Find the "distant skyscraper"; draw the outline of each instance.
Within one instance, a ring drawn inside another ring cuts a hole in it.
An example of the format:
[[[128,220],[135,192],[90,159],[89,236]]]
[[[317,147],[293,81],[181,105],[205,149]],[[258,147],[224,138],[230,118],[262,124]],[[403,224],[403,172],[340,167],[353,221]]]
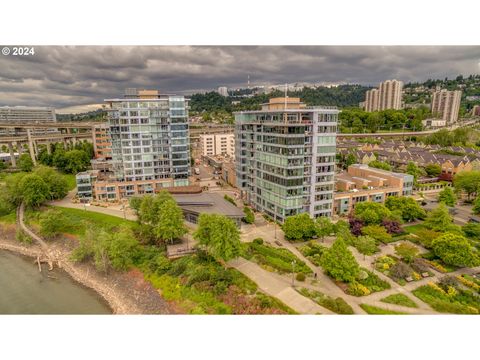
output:
[[[397,110],[402,108],[402,96],[403,82],[396,80],[388,80],[379,84],[379,88],[367,91],[366,95],[365,106],[365,110],[369,112],[376,111],[391,109],[397,109]]]
[[[379,93],[378,89],[371,89],[366,92],[365,107],[365,111],[370,112],[379,110],[378,109]]]
[[[218,89],[218,93],[221,95],[226,97],[227,95],[228,97],[228,88],[223,86],[224,87],[219,87]]]
[[[9,106],[2,106],[0,109],[0,121],[4,121],[24,123],[41,123],[56,122],[55,108],[43,107]]]
[[[107,109],[112,147],[112,159],[115,176],[120,181],[137,181],[167,179],[173,179],[174,186],[181,186],[188,185],[190,158],[189,152],[188,101],[182,96],[161,94],[156,90],[147,90],[127,89],[125,97],[105,100],[109,105]]]
[[[242,191],[247,203],[256,209],[283,223],[287,217],[304,212],[313,217],[332,215],[335,166],[337,122],[339,110],[331,107],[307,107],[297,98],[274,98],[260,110],[235,113],[235,153],[237,177],[237,184]]]
[[[436,117],[440,118],[446,121],[447,124],[455,123],[458,119],[460,104],[462,92],[458,90],[453,91],[449,91],[445,89],[437,90],[433,93],[431,107],[432,114]]]

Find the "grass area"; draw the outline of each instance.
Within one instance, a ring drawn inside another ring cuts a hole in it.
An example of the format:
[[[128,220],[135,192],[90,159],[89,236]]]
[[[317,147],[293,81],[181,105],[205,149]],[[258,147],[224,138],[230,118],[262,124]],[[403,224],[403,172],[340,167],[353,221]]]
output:
[[[147,280],[151,282],[154,287],[158,289],[166,300],[173,302],[184,312],[194,314],[295,314],[293,310],[278,300],[259,291],[256,284],[234,268],[225,268],[204,253],[187,256],[170,262],[160,250],[152,250],[137,262],[139,267],[143,271]]]
[[[31,223],[37,223],[42,210],[50,208],[60,211],[66,218],[67,225],[64,232],[76,235],[83,235],[88,226],[92,226],[102,228],[109,230],[113,229],[123,224],[124,225],[135,226],[136,224],[134,221],[126,220],[122,218],[100,213],[76,209],[51,206],[42,208],[41,210],[26,210],[26,220]]]
[[[413,308],[417,308],[418,307],[416,303],[407,296],[399,293],[400,294],[393,294],[386,297],[380,300],[381,301],[387,303],[389,303],[399,305]]]
[[[0,223],[13,224],[16,222],[16,211],[14,211],[10,213],[2,216],[0,216]]]
[[[76,185],[76,181],[75,174],[61,174],[61,175],[66,181],[68,185],[68,189],[69,191],[75,189]]]
[[[347,304],[345,300],[339,297],[335,299],[318,291],[305,288],[297,289],[297,291],[302,295],[311,299],[320,305],[338,314],[354,314],[353,309]]]
[[[376,315],[398,315],[407,314],[405,313],[399,312],[385,309],[370,305],[366,304],[360,304],[360,307],[364,310],[369,314]]]
[[[426,229],[426,227],[421,223],[419,224],[404,226],[403,229],[404,231],[410,233],[417,234],[418,231]]]
[[[413,294],[439,312],[457,314],[479,314],[480,310],[480,300],[478,296],[471,291],[462,289],[457,286],[440,286],[432,282],[427,285],[419,287],[413,291]]]
[[[313,272],[306,264],[291,252],[289,250],[281,248],[277,248],[267,245],[265,245],[259,241],[254,240],[253,242],[243,244],[244,248],[244,257],[261,265],[267,270],[272,271],[277,271],[281,273],[291,273],[293,272],[298,273],[309,274]],[[293,270],[292,262],[295,261],[295,265]]]

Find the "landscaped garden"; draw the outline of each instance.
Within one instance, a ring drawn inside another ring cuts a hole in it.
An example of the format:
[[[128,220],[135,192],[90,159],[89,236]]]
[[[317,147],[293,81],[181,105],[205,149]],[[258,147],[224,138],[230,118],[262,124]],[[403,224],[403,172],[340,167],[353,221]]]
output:
[[[300,246],[298,250],[308,259],[314,264],[317,266],[321,266],[321,258],[324,252],[328,249],[327,247],[320,244],[317,241],[313,240],[306,243],[307,244]]]
[[[403,294],[399,293],[397,294],[393,294],[381,299],[380,301],[387,303],[403,306],[407,307],[416,308],[418,307],[416,303],[407,296]]]
[[[454,277],[446,276],[437,283],[432,282],[424,286],[419,287],[412,292],[413,294],[439,312],[445,313],[462,314],[478,314],[480,310],[480,299],[478,295],[478,291],[473,290],[464,284],[464,282]]]
[[[401,312],[389,310],[366,304],[360,304],[360,307],[364,310],[369,314],[376,315],[398,315],[407,314]]]
[[[265,269],[269,271],[275,271],[281,273],[292,273],[292,272],[305,274],[311,274],[312,270],[307,265],[291,252],[289,250],[281,248],[277,248],[264,244],[262,239],[258,238],[249,243],[243,243],[243,256],[248,259],[257,263]]]
[[[168,260],[162,252],[152,248],[137,264],[139,268],[144,272],[145,276],[161,293],[166,300],[172,302],[183,312],[195,314],[292,314],[295,312],[278,300],[259,291],[256,284],[235,269],[225,268],[204,252],[188,256],[172,261]]]
[[[339,297],[337,298],[333,298],[318,291],[305,288],[295,289],[302,295],[311,299],[320,305],[338,314],[354,314],[353,310],[345,301],[345,300]]]

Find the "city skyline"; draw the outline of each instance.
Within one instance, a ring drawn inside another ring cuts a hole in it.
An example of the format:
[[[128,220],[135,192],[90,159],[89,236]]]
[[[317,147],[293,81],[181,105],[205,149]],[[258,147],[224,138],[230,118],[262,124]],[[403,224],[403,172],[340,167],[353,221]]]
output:
[[[219,86],[236,87],[246,87],[249,76],[251,86],[301,82],[316,83],[346,83],[376,86],[385,79],[396,78],[406,83],[420,81],[480,73],[480,47],[472,46],[255,46],[134,46],[82,46],[78,47],[36,46],[34,57],[0,56],[0,105],[13,105],[53,106],[60,110],[70,107],[76,112],[92,110],[106,98],[128,87],[149,88],[159,88],[163,92],[172,92],[187,95],[191,93],[216,90]]]

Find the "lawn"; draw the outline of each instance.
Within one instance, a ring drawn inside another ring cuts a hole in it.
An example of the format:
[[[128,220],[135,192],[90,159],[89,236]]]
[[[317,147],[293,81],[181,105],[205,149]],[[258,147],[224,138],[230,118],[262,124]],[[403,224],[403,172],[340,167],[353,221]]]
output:
[[[418,231],[426,229],[426,227],[422,224],[424,223],[419,223],[419,224],[404,226],[403,229],[406,232],[410,233],[417,234]]]
[[[151,247],[136,264],[143,271],[147,280],[151,282],[154,287],[158,289],[166,300],[172,302],[185,313],[196,314],[295,314],[293,310],[278,300],[259,291],[257,285],[237,270],[230,268],[226,269],[213,259],[204,253],[188,256],[172,261],[167,259],[159,249]]]
[[[75,189],[76,185],[76,179],[75,174],[61,174],[61,175],[66,181],[68,185],[68,189],[69,191]]]
[[[83,235],[87,227],[91,226],[110,230],[122,225],[135,226],[136,222],[105,214],[77,209],[67,208],[52,206],[44,207],[40,210],[26,210],[26,218],[30,223],[37,224],[41,212],[51,208],[60,211],[67,219],[67,225],[64,232],[76,235]]]
[[[399,294],[393,294],[386,297],[380,300],[381,301],[387,303],[414,308],[418,307],[416,303],[407,296],[403,294],[397,293]]]
[[[244,257],[257,263],[269,271],[276,271],[282,273],[293,273],[291,272],[309,274],[313,272],[307,265],[291,252],[289,250],[281,248],[277,248],[261,243],[259,239],[257,239],[252,242],[243,244],[244,248]],[[295,267],[293,270],[292,262],[295,261]]]
[[[439,312],[457,314],[479,314],[480,310],[480,300],[478,296],[471,291],[462,289],[458,286],[440,286],[432,282],[427,285],[419,287],[413,291],[413,294]]]
[[[407,314],[405,313],[399,312],[385,309],[370,305],[366,304],[360,304],[360,307],[364,310],[369,314],[376,315],[398,315]]]
[[[345,301],[345,300],[339,297],[337,298],[333,298],[318,291],[305,288],[295,289],[302,295],[311,299],[320,305],[338,314],[354,314],[353,310]]]
[[[1,216],[0,217],[0,223],[14,224],[16,221],[16,211],[12,211],[11,213]]]

